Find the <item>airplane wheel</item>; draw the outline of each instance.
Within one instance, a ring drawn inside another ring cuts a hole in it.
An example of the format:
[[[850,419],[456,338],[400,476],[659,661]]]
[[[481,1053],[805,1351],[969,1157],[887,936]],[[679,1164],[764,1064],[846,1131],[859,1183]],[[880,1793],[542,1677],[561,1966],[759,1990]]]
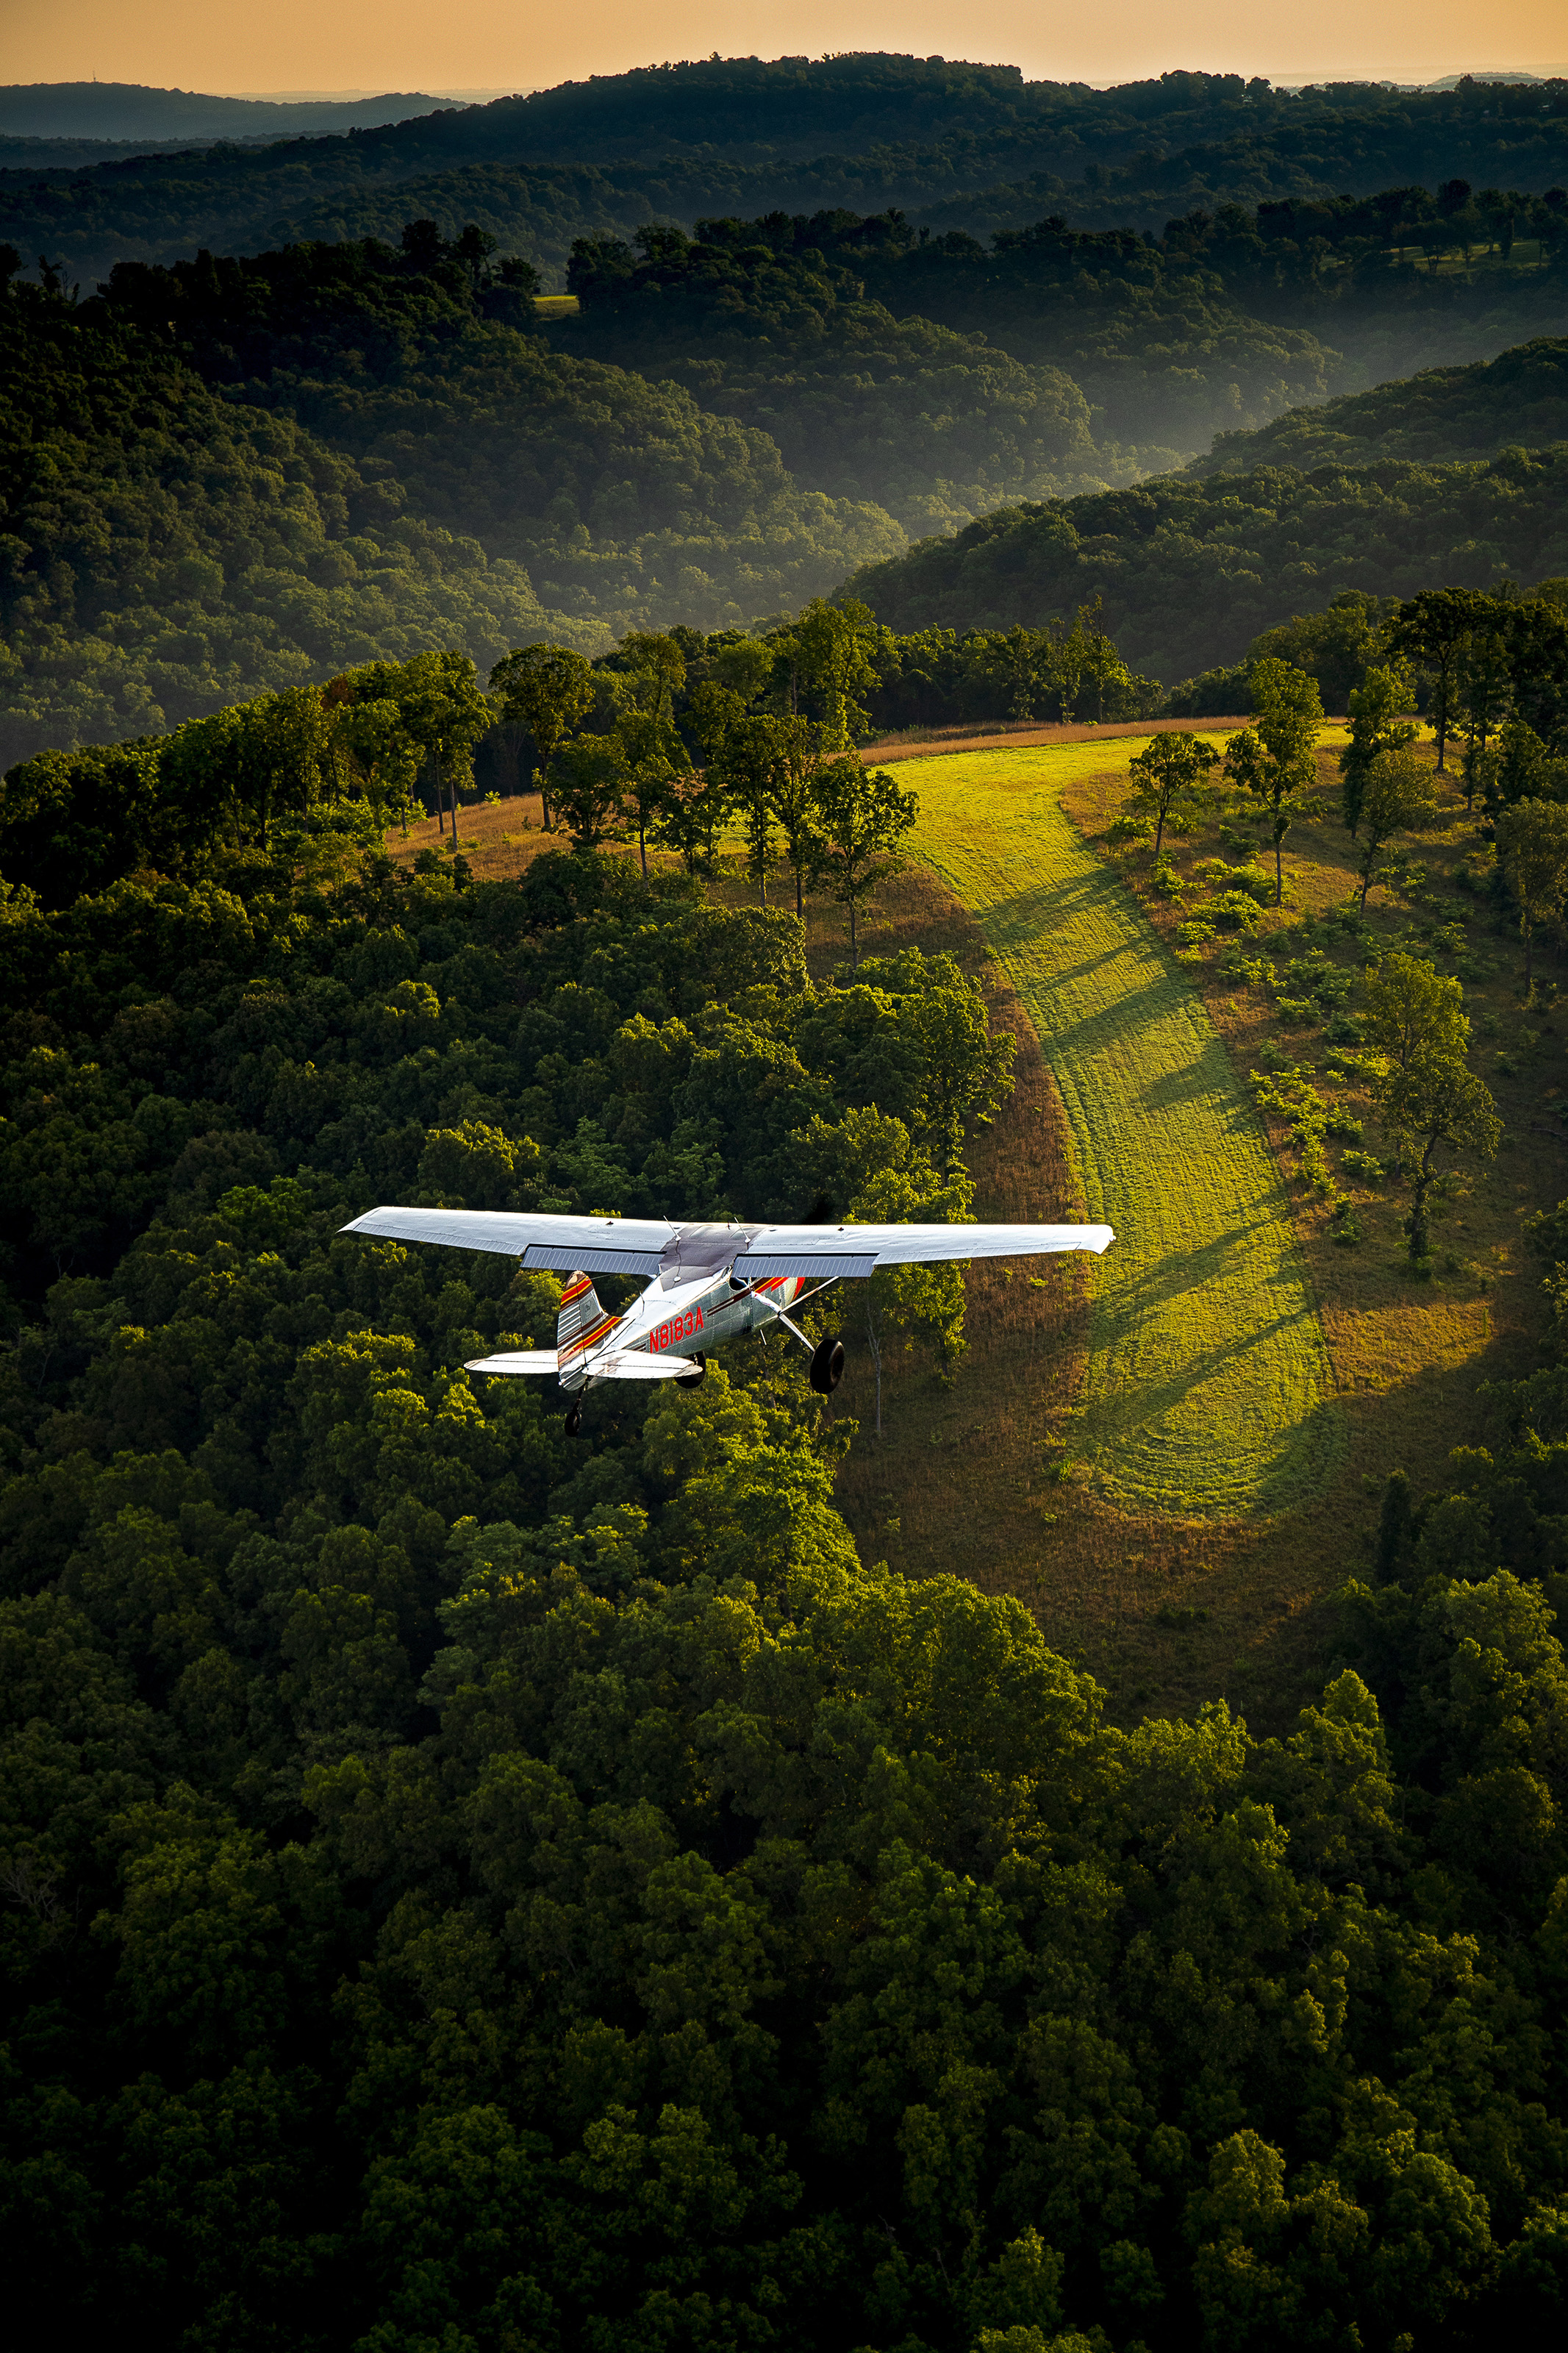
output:
[[[582,1401],[578,1400],[573,1404],[566,1417],[564,1426],[565,1433],[570,1437],[574,1437],[579,1434],[582,1420],[583,1409]]]
[[[691,1372],[675,1377],[675,1385],[687,1388],[694,1388],[701,1385],[706,1377],[707,1362],[705,1355],[699,1354],[694,1360],[694,1368]]]
[[[842,1377],[845,1361],[845,1352],[842,1343],[833,1338],[827,1338],[818,1345],[812,1356],[809,1374],[810,1386],[816,1393],[827,1395],[836,1390]]]

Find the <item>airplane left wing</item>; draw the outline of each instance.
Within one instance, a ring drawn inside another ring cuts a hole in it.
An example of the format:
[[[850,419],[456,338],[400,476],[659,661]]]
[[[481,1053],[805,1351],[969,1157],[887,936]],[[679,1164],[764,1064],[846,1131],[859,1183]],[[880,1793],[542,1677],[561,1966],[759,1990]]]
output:
[[[578,1271],[649,1277],[659,1272],[662,1253],[678,1230],[665,1220],[590,1218],[582,1216],[384,1206],[370,1209],[341,1230],[392,1240],[432,1243],[515,1257],[527,1268],[567,1272]]]
[[[837,1227],[765,1227],[754,1229],[749,1250],[734,1261],[734,1274],[754,1280],[787,1275],[848,1276],[869,1275],[877,1266],[1055,1253],[1070,1250],[1103,1251],[1115,1237],[1110,1226],[906,1224],[882,1226],[853,1223]]]

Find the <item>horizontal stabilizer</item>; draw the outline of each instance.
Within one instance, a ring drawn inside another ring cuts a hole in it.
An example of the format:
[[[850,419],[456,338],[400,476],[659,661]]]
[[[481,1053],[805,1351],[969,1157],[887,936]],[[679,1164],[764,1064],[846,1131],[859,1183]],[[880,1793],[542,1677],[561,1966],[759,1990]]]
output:
[[[641,1349],[614,1350],[574,1363],[574,1374],[585,1374],[588,1380],[618,1379],[657,1380],[674,1378],[692,1373],[696,1368],[690,1358],[668,1354],[654,1354]],[[467,1362],[465,1370],[493,1375],[555,1375],[558,1370],[558,1353],[552,1349],[500,1354]]]

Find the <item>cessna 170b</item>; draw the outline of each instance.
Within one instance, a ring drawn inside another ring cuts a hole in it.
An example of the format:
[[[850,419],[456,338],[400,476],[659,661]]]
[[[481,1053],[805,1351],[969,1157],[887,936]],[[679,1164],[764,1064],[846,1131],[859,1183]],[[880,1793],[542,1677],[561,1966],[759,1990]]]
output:
[[[560,1305],[555,1349],[500,1354],[470,1361],[466,1369],[493,1375],[553,1375],[574,1397],[564,1427],[573,1435],[580,1426],[584,1393],[604,1380],[670,1379],[693,1388],[704,1378],[708,1352],[735,1338],[779,1325],[808,1351],[812,1388],[827,1395],[837,1387],[844,1366],[843,1344],[830,1337],[815,1345],[790,1315],[837,1280],[868,1277],[879,1267],[1077,1250],[1101,1252],[1114,1238],[1108,1225],[784,1225],[696,1222],[382,1207],[365,1213],[342,1230],[400,1241],[433,1243],[516,1257],[524,1268],[569,1273]],[[648,1277],[647,1287],[623,1315],[601,1308],[591,1277],[601,1272]]]

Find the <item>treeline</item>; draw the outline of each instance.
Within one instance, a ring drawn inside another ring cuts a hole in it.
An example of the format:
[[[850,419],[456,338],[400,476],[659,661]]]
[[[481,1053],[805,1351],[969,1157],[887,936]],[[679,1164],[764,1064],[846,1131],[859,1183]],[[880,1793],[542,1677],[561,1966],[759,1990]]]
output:
[[[458,649],[352,667],[331,679],[237,702],[165,734],[37,755],[11,767],[0,786],[0,873],[55,906],[146,868],[188,879],[219,849],[298,848],[323,833],[371,845],[412,812],[440,814],[458,847],[461,807],[478,792],[510,795],[531,784],[543,794],[545,825],[559,825],[583,849],[631,839],[678,850],[689,874],[714,872],[720,835],[738,824],[747,839],[747,868],[763,895],[783,855],[800,905],[808,878],[854,908],[904,828],[890,781],[875,817],[854,744],[881,728],[969,720],[1146,715],[1160,701],[1158,684],[1128,672],[1092,607],[1045,630],[893,637],[861,607],[813,602],[795,620],[763,632],[633,632],[596,661],[545,639],[501,655],[482,691],[473,660]],[[846,825],[859,845],[852,856],[843,847]]]
[[[1259,78],[1176,72],[1108,90],[1022,79],[1016,69],[867,54],[811,60],[713,59],[605,78],[335,138],[153,157],[79,172],[0,174],[0,237],[56,256],[86,283],[122,259],[170,261],[199,248],[256,248],[278,237],[390,237],[413,210],[435,216],[449,235],[472,217],[542,265],[564,262],[558,188],[538,174],[552,166],[593,166],[595,219],[581,218],[568,235],[632,229],[649,218],[831,206],[923,208],[929,225],[982,235],[1066,209],[1079,227],[1155,229],[1174,213],[1291,198],[1332,202],[1340,191],[1451,181],[1540,192],[1566,179],[1563,85],[1465,86],[1452,92],[1399,92],[1363,83],[1279,92]],[[479,214],[479,173],[494,216]]]
[[[140,877],[46,913],[12,895],[0,933],[6,1006],[0,1163],[14,1342],[0,1363],[0,1741],[5,2180],[24,2333],[113,2327],[134,2348],[493,2344],[1062,2353],[1414,2337],[1443,2352],[1549,2338],[1561,2295],[1564,1838],[1563,1479],[1568,1389],[1560,1334],[1538,1370],[1485,1398],[1441,1493],[1389,1482],[1373,1548],[1341,1599],[1337,1657],[1294,1721],[1264,1738],[1215,1700],[1192,1720],[1108,1725],[1102,1693],[1010,1601],[860,1562],[831,1497],[846,1431],[775,1350],[712,1368],[698,1392],[594,1406],[577,1445],[542,1384],[471,1385],[465,1357],[550,1336],[559,1285],[502,1261],[365,1244],[337,1229],[375,1198],[662,1212],[963,1214],[970,1197],[952,1143],[1005,1084],[978,995],[942,957],[863,965],[858,986],[808,987],[794,916],[706,905],[698,886],[586,854],[536,860],[523,883],[471,886],[453,860],[408,870],[328,842],[216,852],[200,879]],[[890,1302],[920,1347],[955,1346],[951,1295]],[[1526,1236],[1560,1299],[1568,1211]]]

